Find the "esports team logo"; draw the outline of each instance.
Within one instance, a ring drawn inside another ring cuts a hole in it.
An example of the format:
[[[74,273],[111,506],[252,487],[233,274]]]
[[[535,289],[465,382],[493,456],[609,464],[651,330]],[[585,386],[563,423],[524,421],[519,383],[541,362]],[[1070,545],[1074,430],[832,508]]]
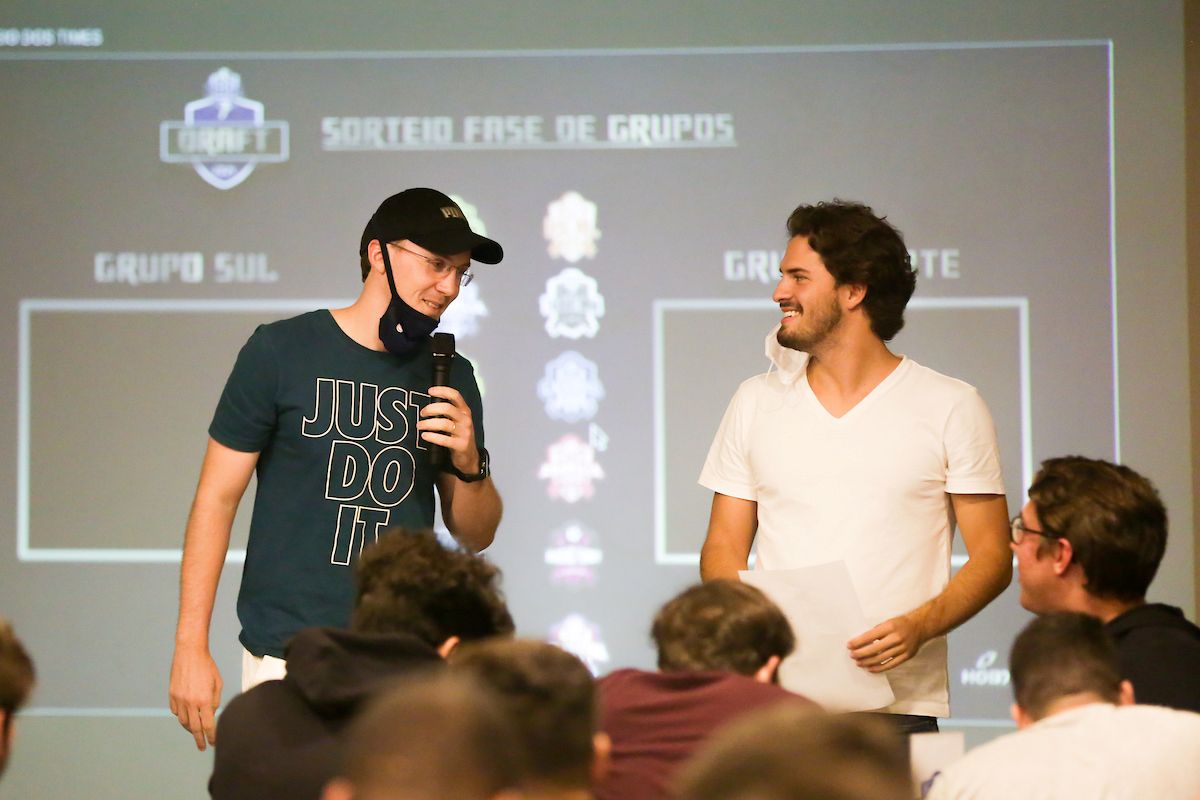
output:
[[[557,200],[549,204],[543,222],[543,236],[549,242],[548,253],[553,258],[562,258],[573,264],[585,257],[594,259],[597,252],[596,243],[601,234],[597,227],[597,205],[574,191],[568,191]]]
[[[599,401],[605,396],[604,388],[598,377],[598,369],[595,363],[575,351],[566,351],[545,365],[544,377],[537,384],[538,397],[543,401],[546,414],[553,419],[571,423],[592,418],[597,413]]]
[[[582,337],[594,338],[599,330],[599,320],[605,315],[605,304],[603,296],[599,293],[597,281],[574,267],[566,267],[556,276],[549,278],[545,285],[545,291],[539,298],[539,311],[546,320],[544,329],[551,338],[565,337],[571,339],[578,339]]]
[[[610,657],[608,649],[602,638],[600,627],[579,614],[572,613],[550,628],[548,641],[577,656],[595,674],[599,674],[602,664],[609,662]]]
[[[538,478],[550,481],[546,492],[551,499],[559,499],[570,504],[594,496],[594,481],[604,478],[604,471],[595,460],[595,452],[592,446],[573,434],[566,434],[547,449],[547,459],[540,467]]]
[[[1008,669],[993,667],[999,655],[996,650],[989,650],[980,655],[977,660],[974,669],[962,669],[960,677],[962,686],[991,686],[995,687],[1008,686],[1010,682],[1010,673]]]
[[[289,157],[288,122],[265,120],[264,103],[243,96],[241,75],[223,66],[207,78],[205,97],[185,104],[183,121],[163,121],[160,125],[160,159],[166,163],[190,163],[201,178],[217,189],[228,190],[245,181],[259,163],[275,163],[287,161]]]
[[[552,532],[550,546],[546,548],[544,555],[545,563],[552,568],[550,581],[555,585],[576,588],[595,585],[596,579],[596,568],[603,562],[603,552],[597,545],[595,532],[573,520]]]

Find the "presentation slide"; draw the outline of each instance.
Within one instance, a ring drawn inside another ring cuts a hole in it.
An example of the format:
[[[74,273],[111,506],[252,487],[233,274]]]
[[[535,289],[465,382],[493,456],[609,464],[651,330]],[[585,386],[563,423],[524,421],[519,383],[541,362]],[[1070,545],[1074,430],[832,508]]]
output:
[[[865,202],[903,231],[919,281],[894,351],[977,386],[996,420],[1011,515],[1042,458],[1069,452],[1116,456],[1111,50],[1096,41],[656,51],[427,53],[105,54],[85,29],[69,51],[11,50],[1,70],[4,201],[0,208],[0,305],[11,318],[0,360],[11,441],[11,515],[0,520],[0,585],[39,654],[38,707],[64,713],[165,713],[182,536],[213,410],[240,347],[260,323],[350,303],[359,293],[358,239],[380,200],[407,187],[432,186],[454,196],[474,227],[505,246],[503,263],[482,265],[442,320],[481,379],[487,444],[506,513],[489,556],[503,569],[505,590],[522,635],[549,638],[581,656],[598,675],[622,666],[653,667],[649,622],[660,603],[696,579],[712,494],[695,483],[724,409],[740,382],[767,369],[762,343],[780,316],[771,299],[787,237],[785,221],[797,204],[840,198]],[[1006,650],[1026,619],[1013,588],[950,638],[951,724],[1005,725],[1011,700]],[[232,693],[240,656],[233,600],[241,574],[253,485],[237,521],[212,627],[212,648]],[[967,558],[956,540],[953,568]]]

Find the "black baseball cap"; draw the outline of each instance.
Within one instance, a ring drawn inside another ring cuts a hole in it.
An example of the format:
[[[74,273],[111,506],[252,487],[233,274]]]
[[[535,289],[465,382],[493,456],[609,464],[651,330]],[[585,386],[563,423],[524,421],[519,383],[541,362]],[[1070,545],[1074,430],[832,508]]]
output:
[[[402,240],[409,240],[431,252],[446,255],[470,250],[472,260],[488,264],[498,264],[503,258],[503,248],[496,242],[472,231],[466,218],[459,206],[447,195],[429,188],[410,188],[384,200],[366,226],[360,244],[360,255],[364,255],[371,241],[377,239],[384,243]]]

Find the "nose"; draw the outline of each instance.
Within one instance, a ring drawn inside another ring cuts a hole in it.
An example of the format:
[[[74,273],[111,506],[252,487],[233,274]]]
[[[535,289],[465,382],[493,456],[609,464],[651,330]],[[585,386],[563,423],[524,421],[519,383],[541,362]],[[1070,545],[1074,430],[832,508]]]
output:
[[[435,285],[439,292],[447,297],[452,298],[456,297],[461,287],[458,273],[452,269],[442,276]]]
[[[773,301],[780,304],[787,296],[784,291],[784,278],[781,277],[777,283],[772,296]]]

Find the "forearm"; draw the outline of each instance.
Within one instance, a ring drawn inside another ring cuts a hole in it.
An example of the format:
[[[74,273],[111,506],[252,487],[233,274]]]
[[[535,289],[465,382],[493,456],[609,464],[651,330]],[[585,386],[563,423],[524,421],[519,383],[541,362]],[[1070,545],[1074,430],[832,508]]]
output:
[[[467,483],[446,475],[442,485],[442,516],[447,528],[458,542],[477,553],[492,544],[502,515],[502,501],[490,476],[480,481]]]
[[[180,577],[179,613],[175,638],[176,647],[207,650],[209,631],[216,593],[230,538],[230,529],[236,508],[208,507],[198,499],[192,510],[185,535]]]
[[[700,559],[700,574],[703,581],[723,579],[739,580],[738,572],[748,569],[748,553],[744,552],[739,548],[727,543],[717,543],[709,541],[702,547]]]
[[[1010,582],[1012,576],[1011,555],[1007,548],[994,548],[990,551],[972,556],[962,568],[954,575],[941,593],[908,614],[921,631],[923,640],[944,635],[967,621],[1003,592]]]

